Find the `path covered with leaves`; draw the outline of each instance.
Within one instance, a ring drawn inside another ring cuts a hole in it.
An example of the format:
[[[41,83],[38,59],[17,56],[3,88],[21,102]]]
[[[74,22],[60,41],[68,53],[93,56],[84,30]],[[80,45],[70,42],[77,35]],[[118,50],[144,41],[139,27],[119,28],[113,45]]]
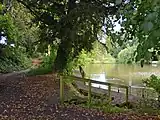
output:
[[[58,80],[55,79],[55,76],[51,75],[36,76],[30,77],[18,76],[10,75],[12,76],[7,76],[4,81],[4,79],[2,75],[0,78],[0,110],[0,120],[34,120],[32,119],[41,120],[160,120],[157,116],[149,116],[145,115],[141,116],[136,114],[131,113],[113,114],[106,114],[100,111],[87,109],[88,108],[83,108],[75,106],[71,106],[63,107],[59,105],[59,84]]]

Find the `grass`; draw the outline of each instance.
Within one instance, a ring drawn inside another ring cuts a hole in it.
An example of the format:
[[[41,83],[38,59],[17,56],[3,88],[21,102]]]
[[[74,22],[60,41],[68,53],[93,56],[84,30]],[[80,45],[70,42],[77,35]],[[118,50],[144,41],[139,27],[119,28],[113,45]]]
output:
[[[99,99],[92,98],[92,100],[91,104],[88,104],[88,103],[87,99],[82,98],[78,97],[70,97],[70,100],[66,101],[65,104],[66,105],[68,106],[69,105],[73,104],[83,108],[87,108],[90,107],[88,108],[93,109],[107,113],[132,113],[142,115],[151,115],[155,116],[160,115],[160,111],[159,109],[155,109],[150,107],[148,108],[149,107],[144,107],[140,108],[140,107],[129,109],[126,107],[118,107],[113,105],[106,101],[101,101],[103,100]],[[73,94],[73,91],[72,92]]]
[[[132,113],[142,115],[160,115],[160,109],[159,111],[157,107],[157,109],[150,106],[144,105],[143,108],[141,104],[137,104],[131,103],[130,104],[134,106],[129,109],[128,108],[126,105],[122,104],[120,104],[120,106],[113,105],[105,99],[104,100],[102,95],[101,98],[98,98],[92,97],[92,100],[90,104],[88,104],[88,100],[87,97],[88,99],[87,95],[86,98],[82,97],[78,96],[80,95],[74,94],[76,93],[76,89],[73,90],[73,88],[69,87],[70,89],[70,94],[68,94],[69,96],[65,99],[67,99],[69,100],[65,102],[66,105],[70,105],[72,104],[76,105],[80,107],[93,109],[102,111],[106,113]],[[68,80],[67,84],[71,83]]]
[[[70,100],[65,102],[65,105],[69,105],[73,104],[83,108],[88,108],[97,110],[107,113],[123,113],[131,111],[131,110],[126,108],[122,108],[114,106],[107,102],[105,103],[98,101],[100,100],[92,99],[92,101],[89,105],[86,98],[85,100],[84,98],[82,99],[77,97],[77,98],[70,99]]]
[[[44,66],[46,67],[33,68],[27,73],[28,76],[41,75],[47,74],[52,72],[52,67],[48,66]]]
[[[102,103],[101,101],[101,104],[99,100],[98,103],[95,98],[94,101],[93,99],[90,105],[90,108],[93,109],[100,110],[106,113],[122,113],[130,111],[128,110],[130,109],[125,108],[121,108],[114,106],[109,103],[105,102],[107,103]],[[84,104],[80,105],[83,107],[88,107],[88,104]]]
[[[130,109],[124,108],[122,106],[122,108],[111,105],[108,100],[104,100],[103,96],[99,96],[102,98],[97,97],[99,98],[92,97],[92,100],[90,104],[88,104],[88,98],[86,95],[85,97],[82,95],[80,95],[80,92],[77,96],[77,92],[75,88],[67,82],[67,86],[68,85],[70,89],[69,90],[69,94],[68,92],[67,97],[65,103],[66,105],[70,105],[72,104],[76,105],[80,107],[86,108],[90,107],[89,108],[98,110],[108,113],[123,113],[131,110],[128,110]]]
[[[132,110],[134,111],[138,114],[142,114],[153,115],[160,115],[160,110],[158,109],[149,108],[145,107],[147,108],[138,108],[140,109],[137,108]]]

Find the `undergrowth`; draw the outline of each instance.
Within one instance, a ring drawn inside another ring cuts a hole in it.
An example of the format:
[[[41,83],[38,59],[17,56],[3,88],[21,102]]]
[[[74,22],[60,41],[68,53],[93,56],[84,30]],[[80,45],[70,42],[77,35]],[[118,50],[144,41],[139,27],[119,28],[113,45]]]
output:
[[[0,56],[0,73],[8,73],[21,70],[29,68],[31,65],[31,61],[28,57],[27,59],[27,56],[22,53],[18,53],[17,51],[12,55],[13,54],[6,56]]]
[[[42,58],[42,62],[38,68],[32,68],[28,73],[29,76],[40,75],[42,75],[47,74],[52,72],[53,68],[53,62],[55,58],[56,54],[55,56],[55,52],[54,52],[49,56],[45,56]]]
[[[105,97],[103,96],[95,97],[94,95],[91,99],[91,103],[89,105],[88,101],[88,97],[87,96],[82,98],[83,97],[77,96],[75,89],[73,90],[74,89],[70,87],[70,93],[68,93],[66,98],[65,105],[69,106],[70,105],[75,105],[79,107],[90,108],[90,109],[94,109],[102,111],[106,113],[131,113],[143,115],[160,115],[160,110],[158,108],[154,108],[151,106],[146,105],[148,104],[143,104],[143,105],[137,101],[137,103],[124,103],[114,104],[114,105],[109,101],[106,99],[106,95]],[[68,84],[74,81],[67,81]]]

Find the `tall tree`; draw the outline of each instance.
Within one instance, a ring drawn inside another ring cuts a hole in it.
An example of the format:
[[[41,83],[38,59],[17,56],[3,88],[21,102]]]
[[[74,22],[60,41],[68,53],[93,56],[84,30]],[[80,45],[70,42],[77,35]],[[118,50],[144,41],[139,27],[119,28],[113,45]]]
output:
[[[154,48],[152,49],[157,50],[159,50],[160,48],[160,33],[159,35],[160,27],[160,20],[159,22],[160,16],[160,1],[158,0],[135,0],[129,5],[125,7],[126,9],[121,11],[123,21],[122,22],[122,26],[124,27],[123,31],[125,32],[125,38],[131,38],[131,40],[134,36],[137,40],[138,39],[139,44],[137,50],[137,60],[139,60],[142,58],[147,59],[151,59],[147,56],[151,56],[148,54],[150,54],[148,49]],[[126,12],[127,11],[129,12]]]
[[[21,3],[28,8],[33,15],[35,15],[35,21],[36,21],[43,32],[42,33],[43,37],[42,37],[44,42],[44,36],[51,44],[53,40],[54,41],[58,41],[58,45],[57,56],[54,62],[54,70],[62,72],[69,62],[79,55],[79,54],[84,48],[87,52],[91,50],[93,46],[92,45],[93,42],[98,39],[97,36],[98,33],[101,29],[104,24],[106,24],[108,32],[107,34],[111,33],[108,29],[113,27],[112,22],[109,18],[114,16],[121,4],[123,6],[124,3],[116,4],[115,3],[110,1],[106,2],[105,0],[104,1],[94,0],[70,0],[66,1],[64,0],[44,1],[34,0],[26,1],[16,0],[20,3]]]
[[[49,0],[28,0],[24,1],[20,0],[16,0],[20,3],[30,10],[30,11],[35,17],[35,21],[41,30],[42,39],[41,42],[47,41],[49,44],[53,44],[53,41],[56,41],[58,46],[57,56],[54,62],[54,70],[61,72],[65,69],[68,63],[78,56],[82,49],[89,51],[93,48],[93,41],[98,40],[97,35],[103,26],[106,28],[105,34],[112,37],[113,42],[119,43],[121,45],[127,42],[125,41],[133,38],[138,39],[139,43],[137,51],[139,53],[137,56],[137,60],[141,58],[146,58],[148,49],[152,47],[159,50],[159,35],[157,31],[159,31],[159,22],[158,22],[160,10],[159,9],[159,1],[157,0],[152,1],[148,0],[140,1],[142,0],[114,0],[116,1],[110,0]],[[116,32],[114,30],[114,22],[118,22],[122,27],[120,31]],[[124,39],[120,39],[121,35],[125,35]]]

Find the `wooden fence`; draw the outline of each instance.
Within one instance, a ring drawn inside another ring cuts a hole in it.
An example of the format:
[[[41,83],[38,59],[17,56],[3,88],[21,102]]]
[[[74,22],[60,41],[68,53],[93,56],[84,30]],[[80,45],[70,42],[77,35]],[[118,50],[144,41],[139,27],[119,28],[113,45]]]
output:
[[[111,87],[115,87],[122,88],[126,89],[126,94],[125,92],[126,96],[126,102],[128,102],[129,92],[129,87],[125,85],[121,85],[113,83],[103,82],[93,80],[84,78],[82,78],[74,76],[61,76],[60,79],[60,101],[62,105],[64,102],[64,85],[65,81],[69,80],[73,82],[74,81],[88,82],[88,102],[90,105],[91,101],[91,91],[92,93],[91,88],[92,88],[91,84],[94,83],[102,85],[104,85],[108,86],[108,96],[110,101],[111,99]]]

